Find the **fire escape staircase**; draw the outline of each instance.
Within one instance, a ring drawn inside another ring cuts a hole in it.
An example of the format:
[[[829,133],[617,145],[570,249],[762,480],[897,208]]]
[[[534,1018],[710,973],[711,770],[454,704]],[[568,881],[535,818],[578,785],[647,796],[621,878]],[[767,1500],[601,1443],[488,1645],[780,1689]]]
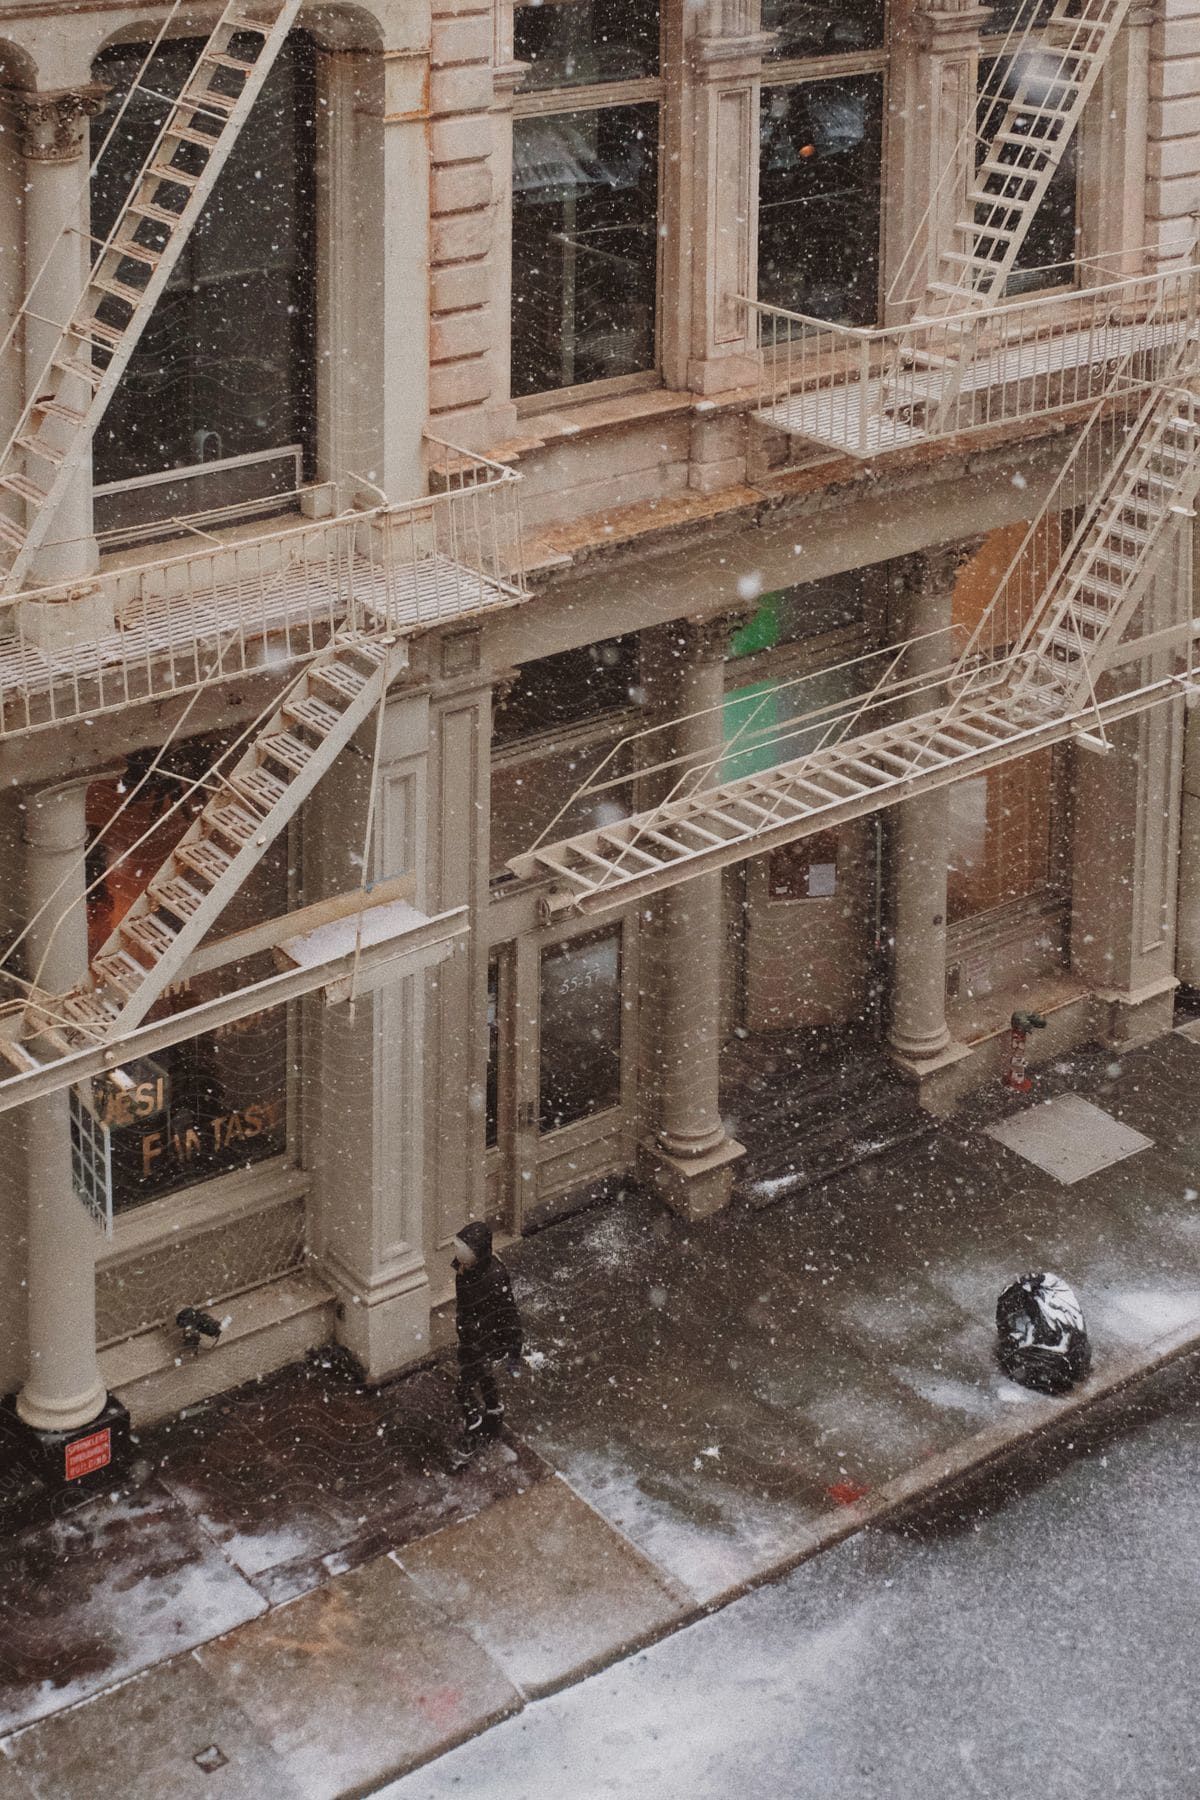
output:
[[[929,283],[919,314],[928,317],[996,304],[1002,298],[1028,230],[1068,146],[1128,10],[1131,0],[1057,0],[1045,24],[1025,32],[1015,49],[1006,44],[1002,62],[1012,65],[1016,81],[998,128],[990,142],[976,132],[973,137],[975,175],[967,198],[968,212],[952,226],[951,244],[938,249],[936,277]]]
[[[18,316],[59,331],[59,338],[8,443],[0,454],[0,594],[18,590],[51,524],[57,506],[87,454],[91,438],[164,289],[299,10],[301,0],[232,0],[224,9],[179,95],[169,103],[168,115],[111,232],[94,259],[84,290],[66,320],[44,320],[28,299]],[[15,361],[19,362],[22,334],[15,330],[7,340]]]
[[[626,820],[536,848],[507,865],[521,879],[549,882],[541,903],[543,914],[604,912],[707,872],[944,785],[1082,732],[1093,717],[1102,723],[1179,692],[1179,684],[1160,683],[1162,691],[1096,700],[1096,684],[1115,655],[1177,519],[1190,513],[1200,485],[1200,397],[1188,386],[1195,376],[1176,367],[1177,382],[1154,390],[1015,644],[997,660],[969,648],[945,677],[941,705],[854,736],[853,727],[869,703],[888,705],[885,685],[853,705],[841,738],[768,771],[712,787],[701,786],[719,764],[692,768],[694,790]],[[1003,603],[1003,583],[990,609],[992,617]]]
[[[312,659],[227,774],[214,769],[206,784],[215,790],[92,961],[86,979],[66,996],[36,993],[27,1015],[28,1027],[63,1052],[123,1034],[141,1022],[196,949],[257,864],[382,697],[404,660],[404,648],[393,639],[344,631]]]
[[[964,209],[935,251],[934,269],[910,323],[921,330],[884,355],[882,367],[859,404],[843,399],[831,412],[821,442],[836,448],[839,418],[845,428],[869,418],[860,432],[864,444],[898,445],[946,435],[970,423],[973,399],[967,371],[987,372],[987,357],[981,354],[989,314],[1000,304],[1033,220],[1066,151],[1128,11],[1131,0],[1056,0],[1046,21],[1014,26],[998,59],[998,80],[1012,71],[1013,86],[994,134],[985,135],[977,118],[956,147],[905,267],[923,250],[926,230],[937,230],[943,190],[966,168],[972,171]],[[794,430],[788,394],[759,415],[766,424]],[[1017,369],[1015,379],[1039,375],[1038,348],[1030,348],[1028,367]],[[998,379],[1014,379],[1009,358],[997,372]],[[993,115],[1002,104],[998,90],[984,108]],[[883,428],[872,428],[870,413],[885,420]]]
[[[1051,582],[1046,602],[1014,648],[1013,700],[1033,699],[1055,710],[1073,712],[1085,708],[1144,595],[1172,520],[1192,515],[1200,484],[1200,396],[1182,385],[1157,388],[1147,400],[1089,514]]]

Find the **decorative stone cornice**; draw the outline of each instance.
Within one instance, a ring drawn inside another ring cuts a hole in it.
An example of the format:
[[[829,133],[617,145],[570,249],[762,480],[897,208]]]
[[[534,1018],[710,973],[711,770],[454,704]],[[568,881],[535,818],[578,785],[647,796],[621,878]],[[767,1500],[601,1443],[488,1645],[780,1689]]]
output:
[[[11,88],[0,90],[0,103],[15,125],[18,149],[27,160],[48,163],[69,163],[83,154],[87,123],[101,111],[110,89],[107,84],[91,83],[76,89],[36,92]]]

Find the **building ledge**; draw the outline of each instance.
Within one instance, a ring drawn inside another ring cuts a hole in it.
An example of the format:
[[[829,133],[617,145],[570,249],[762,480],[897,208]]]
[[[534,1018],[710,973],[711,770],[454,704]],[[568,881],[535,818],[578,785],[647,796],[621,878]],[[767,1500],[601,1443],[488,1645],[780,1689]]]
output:
[[[291,1362],[330,1337],[333,1329],[335,1298],[331,1290],[310,1271],[298,1270],[230,1300],[214,1304],[212,1310],[225,1324],[219,1343],[192,1353],[181,1349],[180,1332],[173,1326],[159,1326],[139,1333],[100,1352],[98,1362],[105,1386],[127,1406],[134,1426],[145,1425]],[[181,1294],[181,1304],[196,1297]]]

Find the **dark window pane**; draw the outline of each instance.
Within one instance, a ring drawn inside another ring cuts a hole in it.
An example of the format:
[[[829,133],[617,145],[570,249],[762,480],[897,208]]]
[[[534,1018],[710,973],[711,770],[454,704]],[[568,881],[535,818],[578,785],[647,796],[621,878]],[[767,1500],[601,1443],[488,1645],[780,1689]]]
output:
[[[524,395],[650,369],[654,366],[657,251],[657,105],[639,105],[520,120],[514,124],[512,393]]]
[[[1013,295],[1062,284],[1073,278],[1076,247],[1076,223],[1078,178],[1077,159],[1078,131],[1066,148],[1020,248],[1005,292]],[[999,130],[1006,113],[1006,100],[1016,89],[1016,79],[1010,72],[1005,74],[998,59],[980,64],[979,128],[982,141],[979,160]],[[1022,130],[1021,115],[1017,115],[1017,131]],[[1035,103],[1039,99],[1035,88],[1030,96]],[[1001,83],[997,97],[996,79]]]
[[[780,35],[773,54],[790,57],[832,55],[881,46],[884,38],[884,0],[845,0],[840,4],[812,4],[810,0],[762,0],[762,24],[764,30],[777,30]]]
[[[496,743],[505,744],[556,726],[577,723],[631,704],[638,668],[638,639],[635,635],[599,642],[523,665],[494,713],[493,735]]]
[[[313,246],[315,103],[313,55],[308,40],[292,34],[271,71],[247,128],[242,132],[95,436],[95,478],[99,485],[292,444],[312,449]],[[165,116],[165,104],[138,91],[103,155],[92,186],[92,229],[98,236],[108,233]],[[105,111],[95,123],[96,141],[107,130],[147,46],[118,46],[97,59],[96,74],[114,86]],[[186,79],[200,44],[171,42],[158,51],[145,82],[159,93],[177,93]],[[268,486],[277,472],[262,475]]]
[[[195,1183],[286,1151],[287,1013],[279,1006],[127,1064],[116,1079],[108,1075],[94,1081],[95,1108],[111,1130],[114,1210],[125,1210]],[[89,954],[95,955],[176,843],[203,800],[204,790],[175,813],[168,810],[225,745],[204,737],[176,744],[160,770],[148,775],[148,752],[131,758],[123,784],[109,778],[89,785],[87,805],[91,841],[87,858],[88,883],[95,883],[87,902]],[[281,842],[271,848],[222,921],[222,932],[283,913],[287,906],[287,849]],[[172,990],[151,1009],[152,1022],[274,972],[269,954],[193,979],[186,991]]]
[[[541,960],[540,1033],[540,1129],[547,1132],[617,1105],[620,1099],[621,1000],[620,995],[620,927],[544,951]]]
[[[518,4],[514,17],[514,51],[516,59],[531,65],[523,84],[526,90],[591,84],[655,76],[659,66],[659,15],[656,0],[550,0],[544,4]]]
[[[762,301],[832,321],[857,325],[874,323],[877,315],[883,77],[871,75],[763,89],[760,131],[759,297]]]
[[[1054,0],[989,0],[991,7],[991,16],[984,27],[989,36],[1006,36],[1015,23],[1020,35],[1032,24],[1040,25],[1050,16],[1054,8]]]

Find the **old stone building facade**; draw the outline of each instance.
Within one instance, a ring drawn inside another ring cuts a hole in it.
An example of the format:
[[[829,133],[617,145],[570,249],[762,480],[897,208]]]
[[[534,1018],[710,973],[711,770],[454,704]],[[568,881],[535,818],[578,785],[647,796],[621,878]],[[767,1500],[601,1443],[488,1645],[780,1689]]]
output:
[[[893,1061],[932,1108],[998,1076],[1015,1007],[1045,1014],[1038,1055],[1096,1036],[1117,1045],[1170,1028],[1178,985],[1200,985],[1200,740],[1182,690],[1107,727],[1107,755],[1068,731],[1051,744],[596,911],[548,906],[549,877],[510,860],[656,805],[680,756],[719,786],[798,758],[910,647],[903,674],[928,693],[976,628],[1007,569],[1054,569],[1102,472],[1079,456],[1068,492],[1053,485],[1111,379],[1110,451],[1159,319],[1185,319],[1200,182],[1200,14],[1191,0],[1119,7],[1078,127],[1063,145],[1002,297],[1012,354],[1063,342],[1049,377],[992,372],[988,402],[871,399],[870,383],[946,362],[905,342],[1025,54],[1016,8],[874,0],[827,8],[770,0],[573,0],[567,5],[378,0],[301,7],[42,538],[6,598],[0,638],[2,894],[11,994],[71,991],[165,858],[213,778],[376,580],[412,574],[387,696],[339,750],[150,1013],[151,1025],[279,974],[285,933],[258,927],[382,883],[406,910],[388,978],[358,979],[365,929],[352,933],[355,994],[299,993],[134,1054],[97,1103],[111,1161],[112,1232],[102,1235],[70,1189],[66,1095],[13,1105],[1,1116],[0,1385],[36,1429],[85,1425],[110,1392],[149,1419],[339,1337],[377,1378],[429,1354],[450,1289],[450,1240],[469,1216],[516,1235],[604,1181],[636,1175],[693,1218],[728,1203],[742,1153],[721,1104],[729,1046],[815,1026]],[[8,329],[0,436],[17,427],[101,244],[218,17],[213,9],[22,0],[0,18],[0,328]],[[1179,506],[1138,617],[1152,644],[1116,660],[1109,683],[1159,680],[1191,655],[1192,524]],[[217,1347],[181,1359],[175,1312],[196,1303],[227,1322]],[[776,402],[838,392],[820,429]]]

